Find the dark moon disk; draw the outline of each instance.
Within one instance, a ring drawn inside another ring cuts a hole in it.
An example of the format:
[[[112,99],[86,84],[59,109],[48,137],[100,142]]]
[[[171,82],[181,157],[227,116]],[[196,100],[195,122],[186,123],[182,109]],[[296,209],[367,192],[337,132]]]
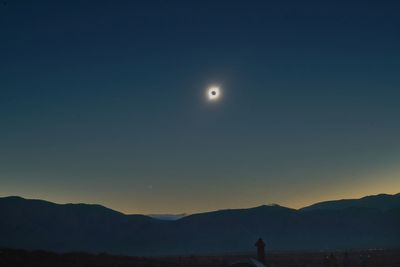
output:
[[[214,86],[207,88],[207,94],[208,100],[213,101],[217,101],[219,98],[221,94],[220,91],[219,87],[215,86]]]

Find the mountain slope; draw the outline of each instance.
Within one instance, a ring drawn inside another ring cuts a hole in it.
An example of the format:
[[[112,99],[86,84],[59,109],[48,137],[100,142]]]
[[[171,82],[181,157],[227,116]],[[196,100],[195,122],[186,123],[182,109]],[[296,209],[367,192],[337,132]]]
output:
[[[123,229],[124,232],[140,232],[140,229],[150,224],[155,220],[142,215],[125,215],[99,205],[75,204],[68,204],[62,205],[40,200],[28,200],[18,197],[8,197],[0,199],[0,237],[0,246],[18,247],[25,248],[37,248],[53,250],[81,250],[96,251],[106,248],[106,243],[119,241],[125,235],[119,231]]]
[[[337,208],[331,208],[335,203],[330,201],[327,209],[321,207],[296,210],[278,206],[263,206],[247,209],[224,210],[191,215],[175,221],[159,220],[141,215],[126,215],[98,205],[74,204],[61,205],[39,200],[29,200],[17,197],[0,198],[0,246],[6,247],[60,251],[74,251],[105,252],[136,255],[184,254],[237,252],[252,250],[254,241],[259,237],[264,237],[269,250],[301,250],[367,248],[389,248],[400,247],[400,205],[395,208],[392,199],[386,195],[379,195],[372,198],[380,206],[356,207],[338,204]]]
[[[361,208],[372,208],[382,210],[388,210],[393,208],[400,207],[400,193],[395,195],[381,194],[372,196],[368,196],[358,199],[346,199],[340,200],[326,201],[314,204],[307,207],[302,208],[301,210],[328,210],[350,208],[358,207]]]

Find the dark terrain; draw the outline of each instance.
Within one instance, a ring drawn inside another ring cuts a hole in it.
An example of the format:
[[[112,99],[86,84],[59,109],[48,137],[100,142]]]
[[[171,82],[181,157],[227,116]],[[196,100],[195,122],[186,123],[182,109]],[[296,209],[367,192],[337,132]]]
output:
[[[246,254],[211,256],[152,257],[138,257],[120,256],[105,254],[72,253],[60,254],[43,251],[31,251],[4,249],[0,251],[0,266],[5,267],[29,267],[33,266],[42,267],[78,267],[82,266],[103,267],[109,267],[113,266],[124,267],[221,267],[235,266],[235,264],[248,262],[248,258],[256,256],[250,253]],[[347,259],[344,252],[294,252],[275,252],[267,253],[267,266],[272,267],[400,267],[400,251],[393,250],[375,251],[370,250],[368,251],[349,251]]]
[[[29,200],[18,197],[0,198],[0,247],[33,250],[42,250],[60,252],[83,251],[94,253],[105,252],[115,254],[138,256],[212,254],[216,255],[249,251],[249,244],[253,244],[261,236],[267,244],[267,251],[319,251],[379,249],[400,249],[400,194],[370,196],[361,199],[324,202],[297,210],[275,205],[247,209],[225,210],[196,214],[173,221],[161,220],[142,215],[126,215],[98,205],[76,204],[61,205],[39,200]]]

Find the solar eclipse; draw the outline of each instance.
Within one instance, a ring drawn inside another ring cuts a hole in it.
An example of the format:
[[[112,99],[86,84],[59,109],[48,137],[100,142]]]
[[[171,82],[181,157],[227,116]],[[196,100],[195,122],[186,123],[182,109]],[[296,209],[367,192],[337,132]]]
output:
[[[208,88],[207,93],[208,100],[213,101],[215,101],[219,99],[221,95],[221,91],[219,87],[213,86]]]

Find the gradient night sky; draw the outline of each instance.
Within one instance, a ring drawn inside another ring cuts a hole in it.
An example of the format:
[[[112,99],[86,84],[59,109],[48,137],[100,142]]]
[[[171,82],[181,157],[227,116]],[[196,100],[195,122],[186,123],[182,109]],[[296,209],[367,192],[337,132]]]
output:
[[[16,195],[59,202],[99,203],[126,213],[157,213],[194,212],[277,203],[291,207],[299,207],[321,200],[362,196],[367,194],[400,193],[400,4],[378,1],[372,4],[367,1],[235,1],[181,1],[8,1],[0,4],[0,196]],[[209,85],[220,84],[224,95],[217,103],[208,103],[203,94]]]

